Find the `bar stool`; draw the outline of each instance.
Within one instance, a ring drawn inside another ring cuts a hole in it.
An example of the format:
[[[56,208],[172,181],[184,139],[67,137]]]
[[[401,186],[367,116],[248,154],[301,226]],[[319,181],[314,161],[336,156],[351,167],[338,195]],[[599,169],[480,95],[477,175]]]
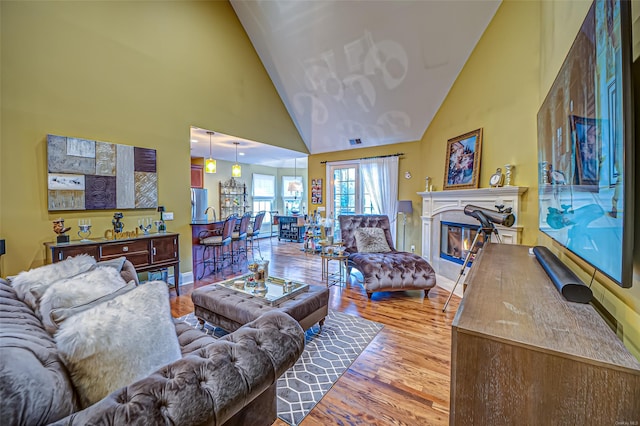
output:
[[[250,221],[252,216],[251,212],[247,212],[243,214],[243,215],[236,230],[233,231],[232,236],[232,241],[231,254],[232,264],[237,263],[241,255],[244,254],[245,260],[247,259],[247,234]]]
[[[278,219],[277,217],[279,213],[279,211],[275,210],[277,211],[270,211],[270,219],[271,223],[270,228],[270,241],[274,235],[274,226],[276,226],[275,230],[276,236],[279,232],[278,229]]]
[[[232,242],[232,233],[237,219],[237,215],[230,215],[224,222],[222,230],[218,229],[214,230],[205,230],[200,232],[198,236],[200,244],[204,246],[202,254],[202,262],[203,266],[201,276],[197,279],[202,279],[205,274],[207,265],[213,265],[213,272],[217,271],[219,265],[222,269],[224,266],[224,261],[229,258],[233,261],[232,254],[228,247],[225,254],[225,247],[229,246]],[[210,257],[207,259],[207,251],[211,251]]]
[[[254,240],[256,240],[257,246],[258,251],[261,258],[260,246],[258,238],[263,221],[267,211],[260,211],[255,217],[253,225],[251,229],[248,233],[248,240],[251,247],[252,255],[254,255]]]

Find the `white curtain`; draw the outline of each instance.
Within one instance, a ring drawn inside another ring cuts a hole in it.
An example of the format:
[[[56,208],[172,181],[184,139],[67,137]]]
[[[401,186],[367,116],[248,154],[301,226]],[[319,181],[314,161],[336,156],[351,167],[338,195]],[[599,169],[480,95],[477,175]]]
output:
[[[395,245],[396,238],[396,227],[397,211],[398,189],[398,156],[364,159],[360,161],[360,171],[365,189],[371,196],[374,207],[380,215],[385,212],[389,215],[391,235]]]

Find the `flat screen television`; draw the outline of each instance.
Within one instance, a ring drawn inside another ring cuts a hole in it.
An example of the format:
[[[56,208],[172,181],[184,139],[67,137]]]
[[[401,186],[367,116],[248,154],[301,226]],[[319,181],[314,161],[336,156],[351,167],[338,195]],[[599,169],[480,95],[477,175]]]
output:
[[[629,2],[622,0],[596,0],[592,5],[537,116],[539,167],[539,229],[595,268],[623,287],[630,287],[632,283],[634,223],[634,184],[633,93],[631,85],[631,64],[632,58]]]

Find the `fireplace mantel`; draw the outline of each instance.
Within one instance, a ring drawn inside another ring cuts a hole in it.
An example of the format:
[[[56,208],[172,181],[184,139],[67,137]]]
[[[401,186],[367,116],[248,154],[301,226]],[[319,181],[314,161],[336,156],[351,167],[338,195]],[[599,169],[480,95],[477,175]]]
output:
[[[522,228],[519,224],[519,220],[522,195],[527,191],[528,187],[506,186],[505,187],[423,192],[417,192],[422,198],[422,255],[433,267],[437,273],[451,279],[456,279],[460,269],[459,265],[439,257],[440,239],[440,224],[442,220],[479,226],[479,222],[475,219],[464,214],[463,210],[466,205],[471,204],[495,210],[495,205],[503,205],[511,208],[516,220],[513,226],[508,228],[498,225],[496,227],[503,243],[512,244],[519,244],[521,240]]]

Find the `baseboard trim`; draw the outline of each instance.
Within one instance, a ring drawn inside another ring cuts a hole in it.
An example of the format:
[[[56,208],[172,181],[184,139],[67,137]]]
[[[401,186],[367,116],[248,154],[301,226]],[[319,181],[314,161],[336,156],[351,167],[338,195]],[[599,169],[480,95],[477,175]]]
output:
[[[441,288],[447,291],[447,293],[450,293],[454,286],[456,282],[440,275],[436,275],[436,285]],[[459,283],[455,290],[454,294],[462,299],[463,295],[463,283],[466,276],[461,278]]]
[[[184,273],[180,273],[180,284],[179,286],[181,287],[185,285],[193,284],[194,282],[193,271],[189,271]],[[175,284],[174,276],[173,274],[167,276],[167,283],[171,284]]]
[[[194,280],[193,271],[187,271],[189,272],[181,273],[180,278],[180,286],[189,285],[194,283]]]

